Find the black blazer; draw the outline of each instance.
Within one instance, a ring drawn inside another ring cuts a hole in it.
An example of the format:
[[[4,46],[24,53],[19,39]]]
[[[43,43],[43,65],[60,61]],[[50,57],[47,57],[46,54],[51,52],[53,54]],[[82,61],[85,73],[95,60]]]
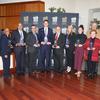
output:
[[[10,55],[11,51],[10,44],[9,46],[10,37],[8,37],[4,34],[3,33],[1,40],[1,54],[2,56],[6,55]]]
[[[20,41],[20,34],[18,30],[18,29],[14,31],[13,32],[11,38],[12,36],[12,43],[14,47],[17,43],[21,42]],[[27,35],[25,31],[23,31],[24,38],[24,42],[26,42],[26,35]]]
[[[33,45],[36,43],[36,39],[35,35],[31,32],[30,32],[27,37],[26,39],[26,43],[28,47],[28,52],[34,52],[35,48]],[[37,35],[37,39],[38,39],[38,35],[36,34]]]
[[[62,50],[65,46],[65,40],[66,42],[65,35],[62,33],[61,32],[58,38],[57,45],[61,47],[59,48],[62,48]],[[55,40],[55,38],[56,32],[53,37],[53,44]]]

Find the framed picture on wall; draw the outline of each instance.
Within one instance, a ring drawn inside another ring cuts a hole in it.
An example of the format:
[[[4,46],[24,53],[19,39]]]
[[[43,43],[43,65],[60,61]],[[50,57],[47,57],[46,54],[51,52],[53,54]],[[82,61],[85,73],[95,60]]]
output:
[[[48,20],[48,16],[44,16],[43,18],[43,22],[45,20]]]
[[[40,18],[37,16],[33,16],[33,24],[38,24],[38,20]]]
[[[74,26],[74,30],[76,31],[78,27],[79,17],[79,13],[57,13],[43,12],[24,12],[22,13],[21,14],[20,20],[23,24],[23,26],[24,26],[26,31],[28,32],[29,29],[31,29],[31,25],[34,24],[39,28],[43,27],[43,22],[44,20],[48,20],[49,22],[49,27],[53,29],[53,32],[55,32],[55,28],[57,24],[58,25],[62,28],[62,32],[65,33],[66,31],[67,24],[72,24]]]
[[[26,25],[27,25],[29,21],[29,16],[24,16],[23,18],[25,26]]]
[[[62,25],[67,25],[67,17],[62,17]]]
[[[56,16],[52,17],[52,25],[57,25],[58,18],[59,17]]]

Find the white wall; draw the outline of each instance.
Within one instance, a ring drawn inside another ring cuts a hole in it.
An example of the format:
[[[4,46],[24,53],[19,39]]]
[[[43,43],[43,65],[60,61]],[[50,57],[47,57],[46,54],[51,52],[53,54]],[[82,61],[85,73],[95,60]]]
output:
[[[91,16],[89,16],[89,10],[91,9],[100,8],[100,0],[76,0],[76,3],[75,12],[79,12],[80,16],[80,24],[83,24],[85,26],[85,30],[89,29],[88,28],[89,21]]]
[[[50,11],[47,9],[51,7],[60,8],[58,7],[66,8],[64,9],[68,12],[74,12],[75,10],[75,1],[77,0],[44,0],[45,2],[45,10],[48,11]]]
[[[49,11],[48,8],[53,7],[59,8],[60,7],[65,8],[67,12],[74,12],[79,13],[80,17],[79,15],[79,24],[83,24],[85,27],[85,32],[88,28],[88,24],[90,19],[89,18],[89,10],[92,9],[96,8],[100,8],[100,0],[39,0],[41,1],[45,1],[45,11]],[[32,0],[0,0],[1,3],[8,2],[17,2],[15,1],[19,2],[24,1],[22,2],[29,1],[34,1]]]
[[[89,16],[89,10],[92,9],[96,8],[100,8],[100,0],[44,0],[46,4],[46,8],[45,8],[47,12],[49,10],[47,9],[53,6],[57,8],[60,7],[65,8],[67,12],[74,12],[79,13],[79,24],[83,24],[85,27],[85,33],[88,29],[89,21],[90,19],[88,18],[92,16]]]
[[[98,18],[96,19],[100,20],[100,12],[96,12],[93,14],[93,18]]]

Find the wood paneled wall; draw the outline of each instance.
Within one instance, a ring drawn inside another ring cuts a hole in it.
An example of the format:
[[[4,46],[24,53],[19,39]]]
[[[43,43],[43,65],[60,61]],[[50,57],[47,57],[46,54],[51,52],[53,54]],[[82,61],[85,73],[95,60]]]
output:
[[[28,12],[26,11],[33,12],[44,12],[45,10],[45,6],[44,2],[40,1],[34,1],[32,2],[26,2],[14,3],[0,4],[0,29],[3,29],[7,27],[11,29],[12,30],[16,29],[18,22],[19,24],[20,18],[20,13],[23,12]]]

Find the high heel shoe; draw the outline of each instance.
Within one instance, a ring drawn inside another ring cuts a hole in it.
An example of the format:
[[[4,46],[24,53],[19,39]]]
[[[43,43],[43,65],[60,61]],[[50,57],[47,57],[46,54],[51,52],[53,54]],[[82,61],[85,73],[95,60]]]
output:
[[[79,78],[81,76],[81,72],[79,71],[77,74],[77,78]]]

